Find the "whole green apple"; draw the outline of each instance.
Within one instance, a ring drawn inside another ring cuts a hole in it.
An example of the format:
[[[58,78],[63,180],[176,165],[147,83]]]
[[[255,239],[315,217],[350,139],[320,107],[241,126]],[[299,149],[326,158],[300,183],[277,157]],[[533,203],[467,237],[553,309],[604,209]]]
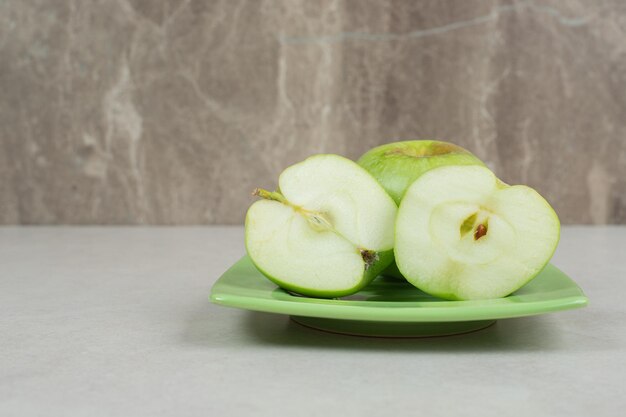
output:
[[[424,173],[434,168],[452,165],[477,165],[484,166],[483,162],[466,149],[451,143],[433,140],[416,140],[412,141],[404,141],[386,144],[372,149],[361,156],[357,162],[379,181],[379,182],[396,203],[399,204],[409,186]]]

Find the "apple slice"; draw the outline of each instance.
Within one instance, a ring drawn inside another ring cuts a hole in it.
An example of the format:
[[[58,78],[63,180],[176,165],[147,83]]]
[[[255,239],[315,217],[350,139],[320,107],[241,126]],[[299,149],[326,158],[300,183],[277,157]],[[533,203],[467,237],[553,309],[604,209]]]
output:
[[[503,297],[518,289],[537,275],[550,259],[558,243],[560,230],[558,217],[547,201],[531,188],[519,185],[509,186],[499,181],[489,169],[479,166],[447,166],[430,170],[417,179],[407,190],[399,209],[396,224],[395,259],[400,272],[408,281],[425,292],[443,298],[457,300],[485,299]]]
[[[338,297],[352,294],[366,285],[393,261],[394,224],[397,212],[397,206],[376,180],[369,173],[352,161],[337,155],[316,155],[286,169],[279,177],[279,193],[256,189],[255,194],[265,199],[254,203],[248,210],[245,225],[245,238],[247,251],[254,264],[264,275],[281,287],[305,295],[317,297]]]

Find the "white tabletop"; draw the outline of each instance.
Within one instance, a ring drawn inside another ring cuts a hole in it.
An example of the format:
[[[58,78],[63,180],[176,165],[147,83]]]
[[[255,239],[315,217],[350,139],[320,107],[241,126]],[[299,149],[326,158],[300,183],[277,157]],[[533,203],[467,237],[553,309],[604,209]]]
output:
[[[283,415],[398,416],[503,415],[590,416],[617,416],[626,406],[626,227],[566,227],[553,262],[580,284],[591,301],[588,308],[533,317],[499,321],[495,326],[472,334],[442,338],[397,340],[362,338],[329,334],[300,327],[283,316],[237,310],[209,304],[207,298],[211,284],[244,253],[242,227],[146,228],[0,228],[0,416],[225,416],[236,415],[273,416]]]

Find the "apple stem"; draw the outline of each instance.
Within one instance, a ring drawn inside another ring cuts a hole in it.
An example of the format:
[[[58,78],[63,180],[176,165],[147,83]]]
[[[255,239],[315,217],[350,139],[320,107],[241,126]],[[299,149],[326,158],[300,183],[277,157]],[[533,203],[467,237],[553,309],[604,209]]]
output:
[[[284,196],[278,192],[271,192],[267,190],[259,188],[255,188],[252,194],[253,196],[257,196],[262,198],[265,199],[280,202],[284,204],[288,204],[288,203]]]

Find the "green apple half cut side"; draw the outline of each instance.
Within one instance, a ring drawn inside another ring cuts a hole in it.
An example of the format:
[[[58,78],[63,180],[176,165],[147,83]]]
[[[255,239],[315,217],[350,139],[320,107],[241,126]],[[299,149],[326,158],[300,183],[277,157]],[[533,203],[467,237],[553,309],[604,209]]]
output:
[[[394,226],[398,207],[375,179],[362,168],[352,161],[337,155],[316,155],[286,169],[279,177],[279,192],[257,190],[255,194],[265,199],[253,203],[247,213],[245,225],[245,239],[247,251],[254,264],[263,274],[282,288],[307,296],[331,298],[345,296],[356,292],[365,286],[393,261]]]
[[[411,283],[425,292],[445,299],[460,300],[488,299],[507,296],[524,285],[538,274],[551,258],[558,244],[560,229],[559,219],[547,201],[531,188],[519,185],[509,186],[499,181],[489,169],[478,166],[447,166],[434,169],[421,176],[408,189],[399,208],[396,224],[395,259],[400,272]]]
[[[427,171],[441,166],[456,165],[477,165],[484,166],[483,162],[466,149],[451,143],[433,140],[415,140],[390,143],[373,148],[361,156],[357,162],[360,165],[376,178],[398,205],[399,205],[408,187],[418,178]]]

